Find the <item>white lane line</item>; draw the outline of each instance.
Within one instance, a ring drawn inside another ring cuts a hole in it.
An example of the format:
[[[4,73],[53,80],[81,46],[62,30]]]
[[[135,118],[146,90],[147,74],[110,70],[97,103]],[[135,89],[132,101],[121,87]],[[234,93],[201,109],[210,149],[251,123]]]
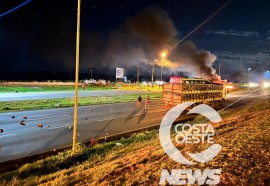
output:
[[[54,128],[49,127],[51,128],[46,128],[50,130],[51,129],[55,129],[67,127],[66,128],[72,127],[70,126],[64,125],[66,126],[52,127]]]
[[[1,135],[0,138],[3,137],[13,136],[17,134],[8,134],[6,135]]]
[[[31,121],[40,120],[47,119],[58,118],[72,116],[70,115],[62,115],[58,116],[46,117],[40,118],[36,118],[24,120],[27,121]]]

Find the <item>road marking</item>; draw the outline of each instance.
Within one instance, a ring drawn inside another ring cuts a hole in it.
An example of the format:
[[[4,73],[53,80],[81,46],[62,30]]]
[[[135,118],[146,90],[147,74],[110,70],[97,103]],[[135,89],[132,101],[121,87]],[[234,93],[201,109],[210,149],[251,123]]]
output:
[[[62,115],[58,116],[46,117],[40,118],[36,118],[24,120],[27,121],[33,121],[37,120],[50,119],[54,118],[67,117],[72,115]]]
[[[3,137],[13,136],[17,134],[8,134],[6,135],[1,135],[0,138]]]
[[[62,126],[50,128],[47,129],[54,129],[66,127],[67,128],[72,126],[64,125],[66,126]]]

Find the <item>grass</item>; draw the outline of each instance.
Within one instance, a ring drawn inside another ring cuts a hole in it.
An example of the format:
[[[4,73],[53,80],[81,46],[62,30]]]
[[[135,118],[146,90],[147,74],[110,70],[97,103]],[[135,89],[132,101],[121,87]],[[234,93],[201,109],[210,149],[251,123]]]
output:
[[[53,99],[32,100],[14,101],[0,102],[0,112],[20,111],[25,110],[41,109],[60,108],[70,107],[74,106],[74,98],[57,98]],[[105,96],[95,97],[81,97],[78,99],[79,105],[80,106],[99,104],[120,103],[129,102],[133,102],[137,100],[138,94],[131,94],[129,95]],[[150,94],[142,94],[142,98],[145,99],[147,95],[151,96],[151,100],[158,100],[162,97],[160,93],[150,93]]]
[[[87,185],[158,185],[161,170],[165,168],[169,170],[190,168],[203,169],[209,168],[211,169],[220,168],[222,172],[220,176],[221,181],[221,185],[267,185],[270,181],[270,172],[269,168],[270,156],[269,152],[270,142],[270,120],[269,116],[270,108],[270,99],[242,106],[237,113],[234,109],[226,111],[223,121],[214,126],[216,134],[214,142],[222,145],[222,149],[218,156],[209,162],[202,164],[197,164],[192,167],[181,165],[176,163],[165,154],[159,143],[158,130],[148,131],[136,134],[128,138],[123,138],[119,140],[105,143],[100,143],[93,147],[89,147],[79,144],[76,156],[72,156],[70,150],[65,151],[51,157],[31,163],[26,164],[14,171],[2,174],[0,174],[0,185]],[[207,148],[205,143],[199,146],[189,145],[182,147],[182,152],[195,152],[199,150]],[[119,143],[123,144],[119,146],[115,144]]]
[[[49,84],[51,83],[45,84],[41,84],[39,85],[38,83],[34,84],[28,83],[16,83],[16,85],[10,84],[12,85],[6,85],[2,83],[2,85],[0,82],[0,93],[11,93],[18,92],[22,93],[29,92],[39,92],[60,91],[70,91],[74,90],[74,86],[72,85],[65,85]],[[122,84],[123,85],[116,86],[112,83],[111,85],[87,85],[85,89],[86,90],[108,90],[112,89],[127,90],[142,90],[161,91],[161,87],[157,85],[153,86],[143,85]],[[80,83],[79,88],[79,90],[82,90],[82,87]]]

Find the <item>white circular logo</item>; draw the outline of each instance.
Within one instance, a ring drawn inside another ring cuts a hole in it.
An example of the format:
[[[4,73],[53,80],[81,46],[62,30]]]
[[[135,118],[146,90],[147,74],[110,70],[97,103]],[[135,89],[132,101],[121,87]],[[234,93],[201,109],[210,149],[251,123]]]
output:
[[[174,145],[171,139],[171,128],[173,123],[182,113],[184,111],[189,107],[195,103],[193,102],[179,104],[172,108],[166,113],[161,122],[159,131],[160,143],[167,155],[172,159],[177,162],[182,164],[191,165],[196,164],[192,161],[191,161],[181,154],[181,153]],[[203,142],[204,138],[208,137],[207,143],[212,143],[210,138],[214,136],[214,130],[211,124],[196,124],[192,125],[186,124],[179,124],[175,126],[175,131],[177,132],[176,139],[177,143],[194,143]],[[187,155],[192,159],[196,161],[201,163],[205,163],[209,161],[214,158],[218,154],[222,147],[218,144],[211,144],[207,149],[202,152],[198,153],[192,153],[188,152]],[[204,116],[212,122],[219,122],[222,120],[219,114],[211,107],[205,104],[201,104],[193,108],[186,114],[199,114]],[[182,130],[179,130],[178,127],[181,127]]]

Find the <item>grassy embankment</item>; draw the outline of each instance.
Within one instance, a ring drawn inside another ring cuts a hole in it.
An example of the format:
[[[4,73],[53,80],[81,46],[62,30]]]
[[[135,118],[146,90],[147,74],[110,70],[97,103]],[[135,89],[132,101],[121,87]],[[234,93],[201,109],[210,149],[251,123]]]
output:
[[[61,108],[70,107],[74,106],[74,98],[57,98],[53,99],[31,100],[16,101],[12,101],[0,102],[0,112],[20,111],[25,110],[42,109],[57,108]],[[88,97],[84,97],[78,98],[79,104],[79,106],[93,105],[98,104],[121,103],[128,102],[134,102],[136,101],[139,94],[140,93],[136,94],[124,95],[110,96]],[[162,97],[160,93],[143,93],[142,96],[143,100],[145,100],[146,96],[149,95],[152,101],[153,100],[158,100]]]
[[[156,130],[135,134],[131,137],[102,144],[89,148],[83,145],[78,145],[79,148],[76,156],[72,156],[70,151],[66,151],[50,157],[23,166],[14,171],[0,175],[0,185],[85,185],[126,185],[158,185],[161,169],[165,168],[169,170],[190,168],[197,169],[211,169],[220,168],[222,172],[221,177],[221,185],[226,185],[230,186],[239,185],[269,185],[270,179],[270,148],[270,99],[254,103],[253,102],[245,106],[225,111],[221,113],[223,120],[219,123],[214,125],[216,134],[214,138],[215,142],[223,146],[219,155],[209,162],[204,164],[197,164],[193,167],[181,165],[176,163],[165,154],[159,143],[158,131]],[[206,148],[206,144],[199,145],[187,145],[180,148],[182,153],[199,151]],[[117,142],[122,143],[121,147],[116,145]]]

